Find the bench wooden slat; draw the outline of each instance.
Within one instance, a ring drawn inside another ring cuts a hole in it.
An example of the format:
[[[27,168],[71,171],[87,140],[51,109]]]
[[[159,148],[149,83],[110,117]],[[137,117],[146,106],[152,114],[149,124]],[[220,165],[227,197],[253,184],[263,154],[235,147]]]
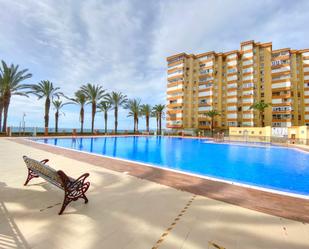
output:
[[[40,176],[48,181],[53,182],[51,181],[58,183],[59,186],[62,186],[62,181],[58,174],[56,170],[48,166],[48,165],[28,157],[24,157],[24,161],[25,161],[27,167],[32,170],[36,173],[40,175]]]

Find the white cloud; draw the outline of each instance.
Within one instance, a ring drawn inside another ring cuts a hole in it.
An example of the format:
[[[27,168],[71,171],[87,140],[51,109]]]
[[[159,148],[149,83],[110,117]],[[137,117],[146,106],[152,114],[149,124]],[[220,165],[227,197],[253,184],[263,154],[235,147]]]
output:
[[[107,90],[122,91],[130,97],[140,97],[143,102],[155,103],[165,103],[166,76],[165,57],[179,52],[196,53],[212,50],[223,51],[238,48],[241,41],[254,39],[261,42],[273,41],[273,48],[285,47],[300,48],[307,48],[308,28],[305,24],[307,20],[309,5],[309,1],[222,1],[207,1],[201,0],[183,1],[173,1],[169,0],[155,1],[122,0],[118,1],[98,1],[92,0],[84,1],[68,0],[60,3],[50,0],[35,1],[27,0],[8,1],[0,0],[3,11],[0,17],[0,54],[5,61],[17,63],[23,68],[27,67],[35,75],[29,82],[37,82],[46,78],[60,86],[66,94],[71,95],[82,84],[90,82],[103,85]],[[10,123],[18,124],[26,103],[30,105],[27,117],[30,123],[43,124],[43,102],[37,102],[33,96],[29,99],[14,97],[11,108]],[[79,127],[78,118],[78,107],[69,106],[64,108],[68,114],[61,118],[61,126],[65,127],[74,126]],[[131,120],[126,117],[126,111],[122,111],[120,118],[120,126],[127,129],[132,126]],[[90,126],[90,111],[87,107],[86,126]],[[97,125],[104,124],[99,113]],[[112,126],[114,116],[110,113],[110,121]],[[53,116],[50,123],[53,124]]]

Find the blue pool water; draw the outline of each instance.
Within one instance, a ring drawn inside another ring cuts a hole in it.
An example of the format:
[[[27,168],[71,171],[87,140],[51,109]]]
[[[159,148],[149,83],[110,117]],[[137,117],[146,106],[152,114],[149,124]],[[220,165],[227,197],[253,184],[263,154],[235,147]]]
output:
[[[162,137],[136,137],[131,136],[127,137],[75,138],[77,139],[67,138],[36,139],[35,141],[77,150],[150,164],[157,166],[210,177],[277,190],[298,194],[309,195],[309,153],[302,152],[297,150],[272,146],[265,147],[233,145],[234,144],[217,144],[198,139],[189,139]]]

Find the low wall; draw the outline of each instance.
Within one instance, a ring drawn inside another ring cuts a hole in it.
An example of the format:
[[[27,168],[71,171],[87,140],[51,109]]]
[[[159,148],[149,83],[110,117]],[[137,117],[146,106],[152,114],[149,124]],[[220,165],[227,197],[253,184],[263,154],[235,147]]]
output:
[[[271,127],[269,126],[265,127],[230,127],[229,130],[229,136],[237,136],[254,137],[270,137],[271,135]]]

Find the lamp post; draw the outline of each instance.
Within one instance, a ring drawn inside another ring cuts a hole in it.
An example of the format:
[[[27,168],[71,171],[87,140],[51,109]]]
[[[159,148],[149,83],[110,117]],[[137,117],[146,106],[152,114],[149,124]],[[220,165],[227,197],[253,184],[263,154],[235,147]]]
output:
[[[23,129],[22,127],[23,131],[23,136],[25,133],[25,118],[26,114],[24,111],[22,118],[22,125]]]

